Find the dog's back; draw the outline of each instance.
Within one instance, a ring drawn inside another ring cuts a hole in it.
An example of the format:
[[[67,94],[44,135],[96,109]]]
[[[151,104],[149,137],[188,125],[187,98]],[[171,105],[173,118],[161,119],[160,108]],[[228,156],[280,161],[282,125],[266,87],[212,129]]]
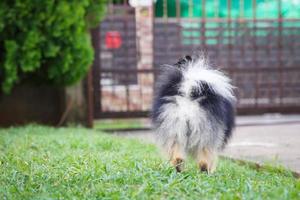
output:
[[[215,153],[224,147],[231,135],[232,129],[234,125],[234,104],[235,100],[232,90],[233,88],[228,78],[221,72],[210,68],[204,59],[201,58],[195,59],[188,56],[173,65],[166,65],[164,71],[158,79],[156,86],[156,92],[153,105],[152,114],[153,121],[157,134],[158,142],[166,149],[170,156],[171,160],[175,157],[180,157],[181,161],[185,158],[186,154],[190,153],[198,157],[201,152],[207,151]]]

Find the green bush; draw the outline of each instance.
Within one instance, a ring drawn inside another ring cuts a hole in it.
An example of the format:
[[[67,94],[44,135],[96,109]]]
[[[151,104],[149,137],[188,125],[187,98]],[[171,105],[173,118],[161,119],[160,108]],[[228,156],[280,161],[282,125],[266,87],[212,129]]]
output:
[[[61,0],[57,1],[53,0],[0,0],[0,81],[3,92],[8,93],[17,82],[26,81],[37,83],[57,85],[62,86],[74,83],[82,78],[86,73],[93,60],[93,51],[89,33],[89,29],[98,24],[104,12],[104,8],[105,0]]]

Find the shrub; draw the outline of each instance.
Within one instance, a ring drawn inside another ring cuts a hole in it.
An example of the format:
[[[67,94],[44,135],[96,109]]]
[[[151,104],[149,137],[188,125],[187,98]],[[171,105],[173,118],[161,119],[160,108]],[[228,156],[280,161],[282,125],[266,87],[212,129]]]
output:
[[[2,86],[2,91],[8,93],[17,82],[26,81],[37,83],[49,84],[62,86],[72,84],[81,79],[86,73],[93,60],[93,50],[91,44],[89,32],[89,28],[98,24],[104,12],[104,0],[62,0],[58,1],[52,0],[13,0],[1,0],[0,5],[0,82]]]

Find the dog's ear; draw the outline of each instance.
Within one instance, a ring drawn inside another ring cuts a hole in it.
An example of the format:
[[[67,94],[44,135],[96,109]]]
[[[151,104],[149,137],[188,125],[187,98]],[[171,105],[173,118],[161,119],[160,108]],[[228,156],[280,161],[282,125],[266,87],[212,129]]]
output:
[[[192,61],[192,57],[188,55],[187,55],[184,57],[179,59],[179,61],[175,64],[174,65],[180,68],[184,66],[188,63]]]
[[[186,55],[185,58],[188,62],[191,62],[192,61],[192,57],[188,55]]]

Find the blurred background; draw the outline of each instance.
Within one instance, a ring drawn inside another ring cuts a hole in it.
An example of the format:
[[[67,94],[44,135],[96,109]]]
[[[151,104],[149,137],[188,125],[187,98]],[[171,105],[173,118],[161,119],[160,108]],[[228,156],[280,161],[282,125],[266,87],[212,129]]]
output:
[[[94,100],[98,107],[95,111],[95,117],[113,117],[118,116],[131,117],[146,116],[150,108],[153,91],[153,84],[162,64],[170,64],[175,63],[177,59],[187,54],[202,53],[209,58],[212,65],[227,72],[237,87],[236,94],[238,98],[238,114],[259,114],[269,112],[299,112],[300,98],[300,1],[256,0],[214,0],[208,1],[202,0],[159,0],[153,4],[148,2],[148,6],[138,6],[138,1],[113,1],[107,4],[107,14],[100,26],[98,35],[99,61],[98,65],[93,67],[99,68],[99,82],[94,83],[98,86],[99,96]]]
[[[209,60],[213,67],[224,71],[231,77],[236,88],[235,92],[238,98],[237,113],[241,115],[272,113],[300,113],[300,0],[139,0],[109,0],[64,1],[56,2],[51,0],[40,2],[3,1],[0,5],[0,80],[2,88],[0,95],[0,124],[5,125],[20,124],[34,121],[59,125],[71,122],[80,122],[91,126],[96,119],[141,118],[149,116],[155,80],[161,69],[161,64],[172,64],[185,55],[203,53]]]

